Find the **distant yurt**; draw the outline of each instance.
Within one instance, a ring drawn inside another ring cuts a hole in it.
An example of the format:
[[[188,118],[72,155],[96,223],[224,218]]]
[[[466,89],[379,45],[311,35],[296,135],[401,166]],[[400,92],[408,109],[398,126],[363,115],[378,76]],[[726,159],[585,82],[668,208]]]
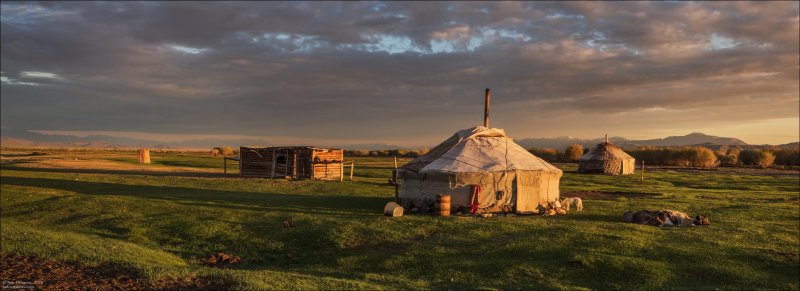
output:
[[[600,173],[610,175],[625,175],[634,173],[635,165],[635,159],[626,153],[619,147],[609,142],[606,135],[606,141],[597,145],[585,154],[579,158],[578,173]]]
[[[438,194],[449,194],[452,212],[460,211],[475,213],[509,212],[526,213],[536,213],[540,205],[545,207],[559,198],[559,182],[563,172],[558,168],[535,156],[517,144],[501,129],[479,126],[459,131],[426,154],[419,157],[397,169],[395,176],[397,190],[398,202],[406,208],[430,209]]]

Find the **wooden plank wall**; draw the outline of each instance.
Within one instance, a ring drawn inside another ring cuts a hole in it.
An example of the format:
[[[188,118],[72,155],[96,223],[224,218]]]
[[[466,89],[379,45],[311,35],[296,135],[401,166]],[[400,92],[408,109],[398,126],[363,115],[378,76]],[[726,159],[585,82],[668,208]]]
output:
[[[260,148],[240,147],[240,177],[276,178],[286,178],[299,179],[310,178],[322,180],[340,180],[342,173],[343,149],[319,149],[308,147],[278,147]]]
[[[257,177],[268,178],[272,177],[273,148],[258,148],[240,147],[240,177]]]
[[[313,179],[322,180],[340,180],[342,176],[343,149],[313,149],[313,171],[314,175]]]

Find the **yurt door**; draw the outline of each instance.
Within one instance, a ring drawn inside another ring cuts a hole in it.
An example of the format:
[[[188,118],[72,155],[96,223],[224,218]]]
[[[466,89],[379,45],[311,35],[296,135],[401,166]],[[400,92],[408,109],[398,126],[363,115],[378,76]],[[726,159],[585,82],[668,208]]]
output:
[[[538,197],[539,185],[537,180],[528,173],[521,171],[517,171],[515,177],[514,181],[516,193],[514,193],[516,197],[515,205],[517,213],[529,214],[534,213],[538,210],[535,208],[539,205]]]

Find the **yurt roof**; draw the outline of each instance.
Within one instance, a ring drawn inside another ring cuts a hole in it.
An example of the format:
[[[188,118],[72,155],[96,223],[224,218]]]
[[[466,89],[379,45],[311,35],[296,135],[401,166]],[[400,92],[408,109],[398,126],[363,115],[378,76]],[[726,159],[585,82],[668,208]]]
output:
[[[494,172],[521,170],[533,170],[561,172],[558,168],[535,156],[517,144],[500,129],[479,126],[459,131],[426,154],[415,159],[402,167],[402,169],[418,172],[424,172],[433,171],[438,172],[459,173]]]
[[[588,152],[580,157],[578,161],[600,161],[605,160],[634,159],[633,157],[626,153],[619,147],[611,143],[607,142],[604,142],[599,144],[594,147]]]

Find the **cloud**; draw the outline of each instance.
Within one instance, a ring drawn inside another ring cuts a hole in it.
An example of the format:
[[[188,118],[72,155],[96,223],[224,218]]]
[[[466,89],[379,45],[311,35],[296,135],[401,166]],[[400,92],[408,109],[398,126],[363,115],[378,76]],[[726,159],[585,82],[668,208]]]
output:
[[[24,71],[20,73],[22,77],[33,78],[55,79],[64,79],[57,74],[46,72],[28,71]]]
[[[253,136],[292,136],[366,140],[399,139],[432,143],[455,130],[480,123],[483,87],[492,87],[495,125],[514,129],[513,136],[599,136],[589,125],[623,128],[633,136],[655,131],[682,131],[688,124],[666,120],[692,120],[699,131],[706,125],[753,122],[798,117],[800,72],[798,4],[794,2],[751,3],[747,2],[475,2],[453,3],[394,2],[209,2],[199,5],[183,2],[50,2],[2,4],[2,123],[37,129],[205,134],[233,134]],[[631,125],[624,115],[636,115],[638,119]],[[41,84],[49,86],[10,86]]]

